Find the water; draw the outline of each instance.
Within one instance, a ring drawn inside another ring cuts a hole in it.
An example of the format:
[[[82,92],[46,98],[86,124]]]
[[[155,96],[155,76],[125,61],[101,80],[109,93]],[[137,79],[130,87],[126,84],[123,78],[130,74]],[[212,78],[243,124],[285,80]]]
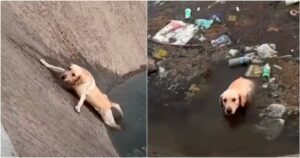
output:
[[[195,96],[190,102],[181,99],[183,94],[172,97],[172,93],[168,94],[160,94],[161,90],[152,83],[157,80],[150,80],[149,85],[149,102],[148,106],[149,116],[149,152],[150,156],[278,156],[298,153],[298,142],[299,136],[291,136],[285,131],[276,139],[272,141],[267,140],[265,135],[259,132],[255,127],[261,120],[258,115],[261,110],[261,106],[266,106],[263,102],[250,104],[248,108],[244,111],[240,111],[236,116],[228,118],[224,116],[219,101],[219,96],[228,86],[236,78],[243,75],[247,67],[228,68],[227,62],[222,62],[214,66],[212,75],[207,80],[208,91],[199,96]],[[169,98],[164,96],[169,94]]]
[[[136,75],[128,79],[118,86],[113,88],[109,94],[110,99],[120,104],[124,113],[124,117],[121,122],[123,130],[119,132],[117,131],[113,131],[110,133],[112,141],[116,148],[120,156],[145,156],[146,152],[146,91],[146,73],[145,72]]]

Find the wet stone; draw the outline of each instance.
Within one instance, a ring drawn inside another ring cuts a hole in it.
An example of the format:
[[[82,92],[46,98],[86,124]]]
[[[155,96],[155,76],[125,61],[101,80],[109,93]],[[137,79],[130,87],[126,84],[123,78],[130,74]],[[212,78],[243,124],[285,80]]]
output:
[[[266,136],[266,139],[270,140],[274,140],[279,136],[283,129],[285,122],[286,121],[280,118],[276,119],[266,119],[259,123],[260,124],[256,126],[257,128],[258,129],[264,132]]]
[[[263,111],[260,115],[261,116],[263,116],[271,118],[278,118],[283,117],[281,116],[285,113],[286,109],[284,105],[280,104],[272,104],[270,105],[264,110]]]

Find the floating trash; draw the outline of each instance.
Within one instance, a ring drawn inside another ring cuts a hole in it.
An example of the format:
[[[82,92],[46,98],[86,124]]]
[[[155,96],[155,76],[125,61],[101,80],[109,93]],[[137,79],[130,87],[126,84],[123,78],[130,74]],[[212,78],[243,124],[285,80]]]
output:
[[[152,39],[157,42],[165,44],[178,45],[184,45],[189,42],[190,39],[198,32],[199,28],[197,25],[183,22],[183,21],[172,20],[171,22],[154,35]]]
[[[226,45],[230,45],[232,42],[228,36],[226,35],[222,35],[216,39],[211,41],[212,46],[215,47],[221,47]]]
[[[260,77],[262,73],[262,67],[258,65],[250,65],[247,70],[245,74],[246,77]]]
[[[251,62],[251,58],[247,56],[243,56],[243,57],[234,58],[229,60],[228,62],[230,67],[241,65],[250,63]]]

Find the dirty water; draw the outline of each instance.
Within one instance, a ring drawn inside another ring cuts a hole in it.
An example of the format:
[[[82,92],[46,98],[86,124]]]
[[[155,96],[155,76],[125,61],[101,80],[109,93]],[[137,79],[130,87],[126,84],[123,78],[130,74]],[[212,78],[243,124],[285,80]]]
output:
[[[258,105],[255,103],[250,104],[247,109],[239,111],[238,115],[230,118],[224,116],[223,112],[219,103],[219,96],[233,80],[240,76],[245,72],[247,67],[234,68],[234,71],[227,66],[227,62],[221,62],[214,66],[210,77],[208,77],[206,85],[209,90],[202,95],[193,97],[190,101],[183,100],[185,94],[180,94],[173,96],[169,96],[165,101],[161,95],[169,95],[156,93],[160,91],[159,87],[154,87],[151,81],[149,83],[149,111],[149,155],[154,156],[278,156],[299,153],[298,146],[299,135],[295,135],[291,136],[289,129],[285,129],[277,139],[272,141],[267,140],[264,134],[260,132],[256,129],[255,125],[259,123],[261,119],[259,113],[265,105]],[[260,81],[255,81],[258,86]]]
[[[142,157],[146,155],[146,94],[146,73],[145,72],[138,74],[131,77],[126,80],[119,85],[115,86],[108,94],[111,100],[120,104],[122,108],[124,115],[124,119],[120,120],[123,130],[119,132],[120,131],[111,131],[110,134],[112,141],[116,148],[120,156],[128,156],[133,157],[135,156]]]

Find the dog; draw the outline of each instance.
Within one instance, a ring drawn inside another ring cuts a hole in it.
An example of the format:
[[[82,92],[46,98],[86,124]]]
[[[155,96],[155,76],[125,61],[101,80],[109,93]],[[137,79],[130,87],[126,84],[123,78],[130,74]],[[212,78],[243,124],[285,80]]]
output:
[[[222,106],[226,115],[234,115],[238,107],[245,107],[246,103],[248,103],[251,99],[254,89],[254,84],[251,80],[241,77],[239,77],[239,78],[232,82],[226,90],[221,94],[220,99],[221,106]]]
[[[65,69],[48,64],[45,60],[41,59],[40,58],[40,62],[46,67],[53,71],[57,72],[61,74],[61,79],[66,82],[70,84],[76,92],[79,97],[79,101],[75,107],[75,110],[79,113],[82,106],[85,100],[94,107],[99,114],[100,114],[104,121],[104,123],[111,127],[115,129],[121,130],[121,126],[116,123],[114,119],[112,111],[112,107],[114,107],[123,117],[123,113],[121,108],[120,105],[109,100],[109,98],[103,93],[100,90],[96,85],[95,81],[91,73],[85,69],[75,64],[71,64],[65,71]]]

